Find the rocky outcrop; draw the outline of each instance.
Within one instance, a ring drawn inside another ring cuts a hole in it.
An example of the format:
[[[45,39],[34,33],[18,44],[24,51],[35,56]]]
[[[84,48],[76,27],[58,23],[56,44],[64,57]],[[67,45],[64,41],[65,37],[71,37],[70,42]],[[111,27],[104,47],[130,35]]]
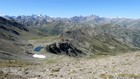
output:
[[[86,55],[82,52],[82,51],[78,49],[73,45],[69,42],[58,42],[60,43],[55,43],[51,44],[46,47],[47,51],[48,51],[55,54],[64,54],[70,56],[75,56],[73,57],[78,56]]]

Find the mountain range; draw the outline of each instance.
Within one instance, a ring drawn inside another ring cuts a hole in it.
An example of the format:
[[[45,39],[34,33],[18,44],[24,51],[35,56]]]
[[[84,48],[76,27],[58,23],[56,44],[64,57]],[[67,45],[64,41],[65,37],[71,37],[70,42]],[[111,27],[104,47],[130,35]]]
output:
[[[99,25],[97,24],[103,24],[110,23],[117,24],[121,26],[129,27],[133,27],[137,25],[138,23],[139,25],[140,19],[136,19],[122,18],[118,17],[120,18],[115,17],[117,18],[112,18],[100,17],[95,15],[85,16],[76,16],[68,18],[52,17],[45,15],[37,15],[23,16],[25,15],[17,16],[10,16],[4,15],[6,16],[2,16],[8,19],[14,20],[12,19],[14,19],[18,22],[23,23],[21,24],[26,24],[26,26],[29,26],[38,25],[38,26],[42,24],[46,24],[48,22],[60,22],[64,23],[62,22],[67,23],[91,23],[89,25],[92,26],[93,25],[90,25],[91,24],[95,25],[95,24]]]
[[[109,23],[116,25],[120,25],[119,26],[131,29],[140,29],[139,27],[140,23],[140,19],[136,19],[122,18],[112,18],[100,17],[95,15],[85,16],[76,16],[69,18],[52,17],[45,15],[35,15],[27,16],[21,15],[23,16],[2,16],[10,20],[14,20],[28,27],[36,28],[42,31],[47,32],[49,33],[47,34],[57,35],[63,32],[61,31],[63,30],[72,27],[81,27],[83,26],[94,27]],[[57,29],[57,30],[54,29],[58,28]],[[48,29],[45,29],[46,28]]]
[[[26,55],[27,56],[31,54],[35,46],[35,44],[31,44],[28,41],[34,38],[40,38],[47,37],[52,41],[48,43],[41,42],[40,44],[45,44],[45,52],[49,52],[55,54],[63,54],[76,57],[76,56],[80,57],[84,56],[105,55],[113,55],[118,53],[119,52],[124,52],[136,50],[139,50],[140,46],[140,19],[117,18],[112,18],[100,17],[95,15],[85,16],[76,16],[69,18],[51,17],[44,15],[36,15],[26,16],[22,15],[24,16],[4,16],[0,17],[0,37],[2,42],[1,43],[0,49],[3,55],[8,54],[12,55],[15,53],[23,52],[22,54]],[[9,45],[8,47],[7,44],[9,44],[9,41],[13,48],[15,43],[16,45],[14,46],[16,47],[11,49]],[[51,36],[57,37],[57,39],[52,39]],[[19,51],[14,51],[18,49],[22,49]],[[45,39],[46,41],[49,39]],[[9,51],[7,50],[5,49],[9,49]]]

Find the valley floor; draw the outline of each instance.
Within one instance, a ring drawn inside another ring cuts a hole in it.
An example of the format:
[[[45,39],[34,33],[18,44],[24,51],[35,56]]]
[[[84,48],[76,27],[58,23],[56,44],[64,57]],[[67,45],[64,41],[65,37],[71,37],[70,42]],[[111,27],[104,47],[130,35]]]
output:
[[[72,58],[64,56],[58,56],[54,55],[54,57],[43,60],[40,60],[40,62],[37,62],[33,64],[23,65],[25,66],[18,64],[19,65],[13,64],[15,65],[9,65],[8,67],[4,66],[1,66],[0,69],[0,78],[9,79],[140,79],[140,51],[137,51],[137,52],[121,54],[120,55],[103,57],[89,59],[85,58]]]

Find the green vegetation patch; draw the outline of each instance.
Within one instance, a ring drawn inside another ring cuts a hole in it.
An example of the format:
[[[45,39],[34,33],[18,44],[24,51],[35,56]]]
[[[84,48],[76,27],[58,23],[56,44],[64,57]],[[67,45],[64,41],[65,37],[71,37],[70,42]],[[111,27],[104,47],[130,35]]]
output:
[[[0,67],[24,67],[32,65],[36,64],[35,63],[26,61],[16,60],[3,60],[5,61],[0,61]]]
[[[125,78],[129,78],[136,79],[140,79],[140,74],[125,74],[121,73],[123,74],[118,74],[118,77]]]

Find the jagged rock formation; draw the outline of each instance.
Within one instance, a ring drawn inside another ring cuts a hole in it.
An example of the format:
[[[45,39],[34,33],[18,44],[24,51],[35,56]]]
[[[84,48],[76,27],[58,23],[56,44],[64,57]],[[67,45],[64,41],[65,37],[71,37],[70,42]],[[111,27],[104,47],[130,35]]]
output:
[[[51,44],[46,47],[47,51],[48,51],[55,54],[64,54],[70,56],[75,56],[73,57],[77,56],[81,56],[85,54],[85,52],[84,54],[81,50],[77,49],[78,48],[74,46],[67,40],[68,41],[64,41],[56,43]]]
[[[22,16],[13,17],[9,16],[4,16],[4,17],[9,19],[10,20],[16,20],[18,22],[27,26],[31,26],[38,27],[36,26],[41,27],[43,27],[43,25],[51,22],[60,23],[70,23],[74,24],[72,23],[77,24],[81,23],[83,24],[87,24],[91,26],[96,25],[110,23],[117,24],[123,27],[130,27],[134,28],[136,27],[138,28],[140,20],[138,19],[121,18],[115,17],[117,18],[113,17],[115,18],[110,18],[102,17],[94,15],[86,16],[76,16],[69,18],[52,17],[45,15],[34,15],[26,16],[22,15]]]

